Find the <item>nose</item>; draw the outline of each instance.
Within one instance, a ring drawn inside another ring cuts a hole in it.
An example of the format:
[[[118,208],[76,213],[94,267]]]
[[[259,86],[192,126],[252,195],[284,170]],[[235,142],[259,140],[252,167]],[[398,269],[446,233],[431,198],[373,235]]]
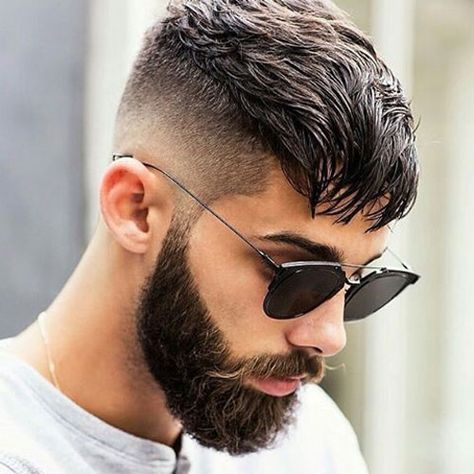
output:
[[[316,350],[320,355],[328,357],[337,354],[345,347],[347,339],[344,324],[344,291],[342,290],[332,298],[313,310],[304,315],[289,322],[289,324],[286,329],[286,339],[292,346],[300,348],[308,348]]]

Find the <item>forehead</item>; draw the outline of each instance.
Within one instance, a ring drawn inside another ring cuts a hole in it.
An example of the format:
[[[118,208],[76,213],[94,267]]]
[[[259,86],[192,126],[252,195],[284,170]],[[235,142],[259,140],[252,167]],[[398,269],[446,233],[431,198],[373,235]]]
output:
[[[282,233],[289,233],[299,236],[316,243],[328,245],[337,248],[343,256],[346,262],[355,263],[363,263],[370,258],[383,252],[387,245],[390,232],[387,226],[372,232],[365,232],[374,223],[367,220],[362,213],[357,214],[348,224],[336,224],[337,216],[319,215],[312,219],[308,199],[294,190],[280,170],[276,169],[272,173],[264,192],[251,196],[228,196],[216,202],[215,210],[219,208],[230,221],[247,235],[260,236]],[[316,212],[322,211],[324,207],[318,206]]]

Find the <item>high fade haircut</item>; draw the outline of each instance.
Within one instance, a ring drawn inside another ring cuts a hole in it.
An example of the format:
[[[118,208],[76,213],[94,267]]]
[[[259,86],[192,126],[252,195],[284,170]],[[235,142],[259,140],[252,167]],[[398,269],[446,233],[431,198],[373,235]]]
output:
[[[396,77],[376,53],[369,39],[333,3],[323,0],[183,0],[170,2],[167,17],[149,29],[128,80],[118,112],[116,137],[119,147],[122,136],[145,130],[149,141],[164,131],[181,151],[181,161],[175,169],[188,170],[194,186],[210,201],[227,194],[252,194],[263,190],[271,167],[278,163],[293,189],[307,198],[312,217],[317,214],[334,215],[339,223],[347,223],[361,211],[371,224],[368,230],[375,230],[405,216],[415,203],[419,172],[415,143],[415,129],[409,104]],[[323,210],[315,207],[324,203]]]

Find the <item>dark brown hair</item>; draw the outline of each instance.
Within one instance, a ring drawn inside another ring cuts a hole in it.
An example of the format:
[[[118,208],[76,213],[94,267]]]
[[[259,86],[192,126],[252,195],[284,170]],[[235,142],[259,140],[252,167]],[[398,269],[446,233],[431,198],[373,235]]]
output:
[[[171,2],[168,16],[149,30],[130,76],[119,111],[119,117],[130,125],[130,118],[162,121],[192,151],[193,169],[215,193],[215,197],[222,193],[255,191],[266,179],[268,156],[276,157],[289,182],[298,192],[307,197],[314,218],[316,204],[327,203],[322,213],[338,216],[338,222],[346,223],[363,210],[375,230],[406,215],[414,204],[418,179],[418,166],[414,141],[414,126],[409,104],[397,79],[376,53],[369,39],[349,21],[345,14],[330,2],[321,0],[185,0]]]

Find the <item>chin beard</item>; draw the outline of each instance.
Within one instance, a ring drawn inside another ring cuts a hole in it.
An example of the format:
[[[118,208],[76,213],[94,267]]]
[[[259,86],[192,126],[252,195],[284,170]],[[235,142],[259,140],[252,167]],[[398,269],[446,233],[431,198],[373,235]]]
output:
[[[305,381],[319,382],[323,376],[324,366],[321,358],[310,358],[302,350],[283,355],[270,355],[264,354],[251,358],[233,358],[222,333],[213,321],[200,295],[187,262],[187,243],[182,236],[187,234],[176,225],[172,225],[166,237],[155,268],[143,287],[136,314],[137,339],[147,368],[164,392],[169,410],[182,423],[184,431],[196,439],[202,445],[235,455],[253,452],[271,445],[275,438],[291,424],[297,401],[296,393],[281,397],[270,396],[245,385],[247,377],[289,377],[305,373],[309,375]]]

